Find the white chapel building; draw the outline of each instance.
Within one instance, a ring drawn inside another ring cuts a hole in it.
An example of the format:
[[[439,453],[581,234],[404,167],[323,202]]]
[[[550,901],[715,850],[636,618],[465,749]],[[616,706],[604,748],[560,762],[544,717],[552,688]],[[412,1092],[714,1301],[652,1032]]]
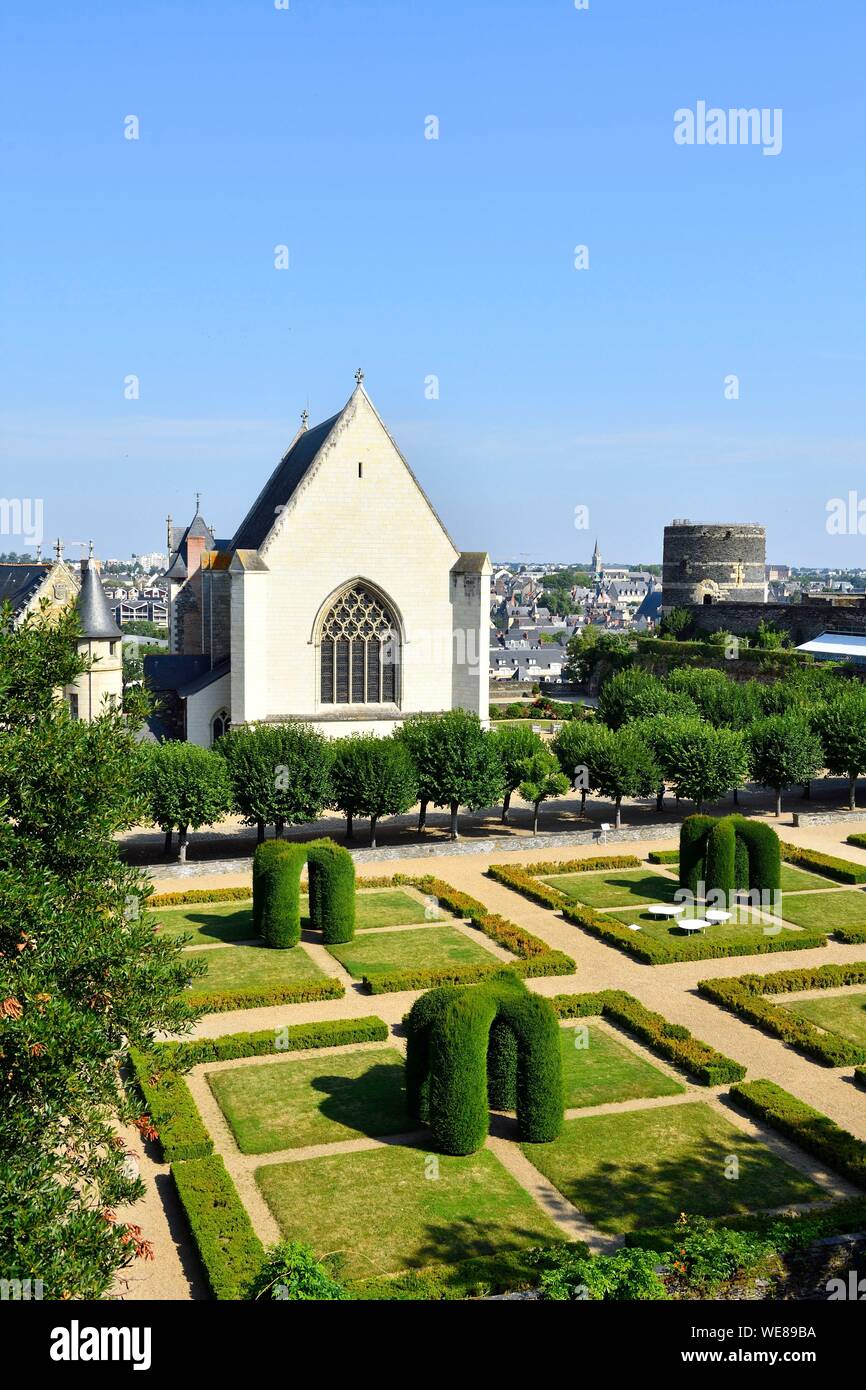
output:
[[[389,733],[412,713],[435,713],[461,706],[488,722],[488,643],[491,564],[485,552],[459,552],[367,395],[360,371],[354,392],[338,414],[308,429],[305,414],[299,431],[230,540],[218,540],[198,512],[187,528],[169,527],[169,655],[145,658],[147,683],[162,699],[164,732],[207,747],[230,726],[297,720],[309,722],[330,736],[356,732]]]

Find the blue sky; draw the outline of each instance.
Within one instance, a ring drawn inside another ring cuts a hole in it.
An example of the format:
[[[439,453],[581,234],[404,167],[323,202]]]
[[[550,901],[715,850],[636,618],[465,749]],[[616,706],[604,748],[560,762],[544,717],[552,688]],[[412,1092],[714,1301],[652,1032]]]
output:
[[[832,565],[866,564],[866,537],[827,535],[826,501],[866,484],[864,461],[865,7],[860,0],[594,1],[580,12],[571,0],[291,0],[287,11],[266,0],[74,0],[53,6],[6,0],[1,37],[0,116],[5,214],[0,223],[3,495],[44,497],[46,537],[93,538],[104,557],[162,547],[165,514],[188,521],[196,489],[218,534],[230,534],[290,438],[306,404],[314,421],[340,408],[361,365],[370,394],[459,545],[513,558],[588,559],[596,534],[610,559],[659,560],[662,525],[671,518],[764,521],[771,560]],[[697,104],[783,109],[783,149],[773,158],[756,146],[677,146],[673,112]],[[127,375],[139,376],[140,399],[123,399]],[[289,246],[289,270],[273,268],[277,244]],[[589,270],[573,268],[577,244],[589,246]],[[139,117],[140,139],[124,139],[126,116]],[[740,377],[739,400],[724,398],[727,375]],[[439,117],[439,140],[424,139],[427,116]],[[439,377],[439,399],[425,399],[427,376]],[[589,508],[588,530],[574,528],[577,506]]]

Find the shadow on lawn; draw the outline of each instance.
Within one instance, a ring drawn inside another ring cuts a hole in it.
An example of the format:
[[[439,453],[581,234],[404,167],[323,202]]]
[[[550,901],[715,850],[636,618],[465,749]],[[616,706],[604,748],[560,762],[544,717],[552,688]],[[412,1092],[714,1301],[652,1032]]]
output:
[[[454,1216],[446,1224],[428,1223],[425,1228],[425,1238],[419,1242],[412,1263],[417,1266],[439,1263],[453,1264],[473,1258],[493,1255],[505,1258],[510,1254],[545,1244],[545,1238],[537,1228],[524,1228],[519,1224],[504,1225],[498,1221],[481,1220],[474,1216]]]
[[[312,1090],[324,1093],[325,1097],[318,1107],[321,1114],[331,1120],[369,1137],[407,1133],[414,1127],[406,1105],[403,1063],[373,1063],[360,1077],[348,1077],[337,1074],[325,1074],[312,1078],[309,1084]]]

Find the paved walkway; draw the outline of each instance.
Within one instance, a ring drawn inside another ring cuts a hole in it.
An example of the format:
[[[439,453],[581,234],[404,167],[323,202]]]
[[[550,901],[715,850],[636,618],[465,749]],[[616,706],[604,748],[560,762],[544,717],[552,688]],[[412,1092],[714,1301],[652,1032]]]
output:
[[[403,860],[393,868],[405,874],[435,874],[574,958],[578,966],[576,975],[528,980],[529,987],[545,995],[621,988],[747,1067],[749,1079],[769,1078],[866,1140],[866,1095],[852,1084],[853,1068],[829,1069],[817,1064],[697,995],[696,986],[700,979],[866,959],[866,947],[831,942],[823,948],[655,966],[642,964],[485,876],[485,869],[497,856],[463,854],[435,859]],[[133,1215],[155,1247],[154,1263],[138,1262],[128,1279],[127,1297],[183,1299],[207,1296],[200,1273],[175,1203],[167,1170],[144,1155],[141,1164],[149,1195]],[[388,1023],[399,1040],[401,1021],[417,993],[367,995],[322,948],[305,940],[306,949],[347,985],[342,999],[207,1015],[194,1027],[193,1036],[208,1037],[306,1022],[375,1015]],[[244,1161],[198,1067],[189,1081],[217,1147],[229,1163],[255,1225],[266,1240],[277,1239],[275,1224],[252,1178],[253,1165],[287,1160],[290,1154],[260,1155]],[[495,1126],[488,1145],[561,1229],[598,1250],[614,1247],[616,1240],[593,1229]],[[724,1089],[689,1088],[683,1097],[608,1105],[573,1113],[583,1115],[699,1099],[723,1108],[727,1120],[761,1135],[762,1140],[834,1193],[851,1190],[776,1136],[724,1105]],[[866,854],[841,843],[852,825],[803,829],[780,827],[783,837],[866,863]],[[248,869],[234,874],[196,878],[195,888],[249,885]],[[570,852],[557,849],[551,859],[592,857],[600,852],[593,846]],[[538,850],[510,852],[509,863],[537,861]],[[387,1140],[346,1140],[347,1150],[374,1147]],[[630,1039],[628,1045],[650,1057],[655,1067],[679,1075]],[[642,856],[653,848],[670,848],[669,841],[635,847]],[[177,883],[156,881],[155,891],[172,891]],[[478,940],[477,931],[465,925],[459,929]],[[130,1146],[141,1152],[140,1142],[133,1135]],[[392,872],[391,865],[381,864],[382,875]],[[295,1149],[290,1157],[311,1156]],[[378,876],[377,865],[364,870]]]

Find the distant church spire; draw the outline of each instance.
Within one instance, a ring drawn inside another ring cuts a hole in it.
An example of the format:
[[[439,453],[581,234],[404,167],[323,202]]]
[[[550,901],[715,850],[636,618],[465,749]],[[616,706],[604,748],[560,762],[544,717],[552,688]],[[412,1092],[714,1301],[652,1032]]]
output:
[[[602,571],[602,560],[597,538],[596,539],[592,556],[592,565],[594,576],[600,578]]]

